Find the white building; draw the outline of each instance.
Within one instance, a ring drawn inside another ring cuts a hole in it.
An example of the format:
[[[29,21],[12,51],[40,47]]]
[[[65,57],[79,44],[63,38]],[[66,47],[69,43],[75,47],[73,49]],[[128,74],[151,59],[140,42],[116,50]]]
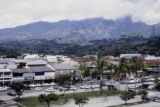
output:
[[[147,57],[146,55],[144,59],[147,60],[160,60],[160,57],[159,57],[152,55],[147,55]]]
[[[143,57],[142,54],[122,54],[121,53],[120,58],[125,58],[129,59],[134,58],[142,58]]]
[[[4,86],[4,85],[12,83],[12,70],[11,70],[7,68],[0,68],[0,86]]]

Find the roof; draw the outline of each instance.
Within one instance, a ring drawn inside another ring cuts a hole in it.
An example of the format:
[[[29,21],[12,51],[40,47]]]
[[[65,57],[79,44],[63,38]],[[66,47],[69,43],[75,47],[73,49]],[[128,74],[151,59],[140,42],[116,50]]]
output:
[[[27,61],[27,65],[46,65],[48,63],[44,60],[30,60],[32,61]]]
[[[77,67],[73,65],[68,64],[64,64],[60,63],[61,64],[50,64],[51,66],[52,67],[56,70],[73,70],[77,69]]]
[[[145,58],[145,60],[160,60],[160,57],[149,55],[148,54]]]
[[[30,59],[39,58],[41,57],[37,54],[25,54],[24,57],[24,59]]]
[[[21,73],[34,72],[52,72],[54,71],[50,68],[46,66],[33,66],[35,67],[24,68],[14,69],[13,72]]]
[[[138,57],[142,57],[142,54],[122,54],[121,53],[120,58],[129,58]]]
[[[156,66],[160,67],[160,60],[148,60],[146,61],[147,65],[152,66]]]

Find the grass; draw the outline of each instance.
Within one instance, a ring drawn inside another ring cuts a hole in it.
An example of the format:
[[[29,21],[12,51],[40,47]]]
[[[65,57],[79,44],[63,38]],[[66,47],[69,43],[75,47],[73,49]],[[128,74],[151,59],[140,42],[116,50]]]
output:
[[[25,97],[27,98],[23,98],[18,102],[27,107],[44,107],[44,105],[46,105],[44,101],[44,103],[40,103],[37,97]],[[61,97],[56,101],[52,101],[51,104],[55,104],[59,105],[60,104],[64,104],[65,102],[65,100]]]
[[[63,96],[59,96],[61,97],[56,101],[53,101],[50,103],[58,105],[63,104],[65,104],[68,100],[69,99],[73,99],[76,94],[81,95],[88,97],[103,97],[115,95],[120,94],[120,92],[118,91],[113,93],[113,91],[104,90],[101,95],[99,95],[99,91],[87,92],[74,93],[68,94],[65,95],[65,99]],[[21,103],[23,105],[27,107],[44,107],[45,103],[40,103],[37,97],[26,97],[24,98],[20,98],[22,99],[18,102]]]
[[[136,105],[148,103],[150,102],[146,102],[140,101],[141,102],[128,103],[126,105],[124,104],[112,106],[108,106],[111,107],[126,107]]]

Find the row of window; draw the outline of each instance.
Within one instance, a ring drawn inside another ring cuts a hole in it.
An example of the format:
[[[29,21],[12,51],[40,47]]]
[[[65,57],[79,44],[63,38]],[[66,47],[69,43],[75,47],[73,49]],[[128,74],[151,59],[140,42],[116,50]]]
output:
[[[22,77],[24,73],[13,73],[13,77]],[[36,71],[35,76],[39,76],[44,75],[44,72],[37,72]]]

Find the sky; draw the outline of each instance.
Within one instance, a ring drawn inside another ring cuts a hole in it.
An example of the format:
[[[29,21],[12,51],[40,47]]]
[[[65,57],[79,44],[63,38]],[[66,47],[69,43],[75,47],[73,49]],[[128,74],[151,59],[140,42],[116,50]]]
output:
[[[126,16],[131,16],[132,20],[135,21],[140,21],[144,22],[149,25],[156,24],[160,22],[160,0],[0,0],[0,28],[5,28],[17,26],[39,21],[43,21],[54,22],[67,19],[70,20],[79,20],[87,18],[91,18],[100,17],[107,19],[111,19],[115,20]]]

